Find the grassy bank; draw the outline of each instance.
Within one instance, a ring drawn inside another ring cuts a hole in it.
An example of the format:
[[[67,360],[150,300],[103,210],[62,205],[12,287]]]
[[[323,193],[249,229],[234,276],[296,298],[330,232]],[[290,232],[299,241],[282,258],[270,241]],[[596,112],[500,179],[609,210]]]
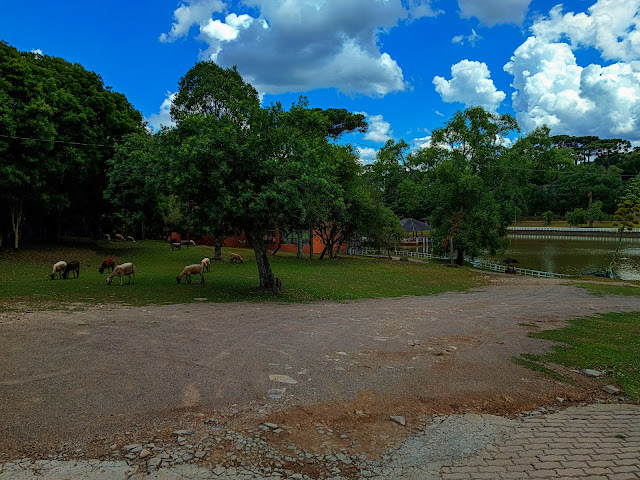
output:
[[[198,246],[172,252],[167,242],[148,241],[133,243],[120,243],[101,241],[68,241],[61,245],[28,246],[18,252],[7,250],[0,252],[0,308],[55,308],[73,303],[117,303],[135,305],[184,303],[193,302],[195,298],[204,298],[216,302],[270,300],[289,302],[319,300],[343,300],[363,298],[437,294],[446,291],[464,291],[483,284],[482,276],[463,268],[448,268],[443,265],[344,257],[329,261],[298,259],[292,254],[280,254],[270,257],[275,275],[281,278],[285,292],[277,296],[258,287],[258,272],[252,250],[223,248],[223,257],[228,259],[231,252],[240,253],[246,261],[242,264],[232,264],[228,262],[212,262],[211,272],[205,274],[206,283],[176,284],[176,276],[186,264],[199,263],[203,257],[213,258],[214,247]],[[136,284],[119,287],[117,278],[109,288],[105,281],[107,274],[100,275],[97,270],[103,259],[110,255],[115,256],[118,263],[130,261],[136,265]],[[81,271],[79,279],[50,280],[48,276],[56,260],[80,260]]]
[[[637,284],[622,285],[610,283],[579,283],[573,284],[577,287],[583,288],[593,295],[601,296],[606,295],[636,296],[640,296],[640,283],[634,282]]]
[[[609,313],[594,317],[580,318],[568,321],[569,325],[561,329],[530,333],[532,337],[550,340],[561,343],[553,348],[553,352],[541,356],[526,355],[519,364],[534,363],[528,366],[534,369],[546,363],[552,363],[580,369],[588,368],[598,370],[604,373],[608,379],[613,379],[628,396],[635,401],[640,401],[640,312],[634,313]]]

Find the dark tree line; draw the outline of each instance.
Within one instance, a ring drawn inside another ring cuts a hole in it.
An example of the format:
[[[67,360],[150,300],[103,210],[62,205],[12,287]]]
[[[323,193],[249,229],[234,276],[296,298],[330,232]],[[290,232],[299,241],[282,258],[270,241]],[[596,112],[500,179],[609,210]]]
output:
[[[102,195],[107,183],[107,163],[114,153],[113,147],[125,135],[143,129],[142,116],[123,95],[105,87],[101,77],[77,64],[72,64],[59,58],[22,52],[0,41],[0,240],[12,237],[15,249],[19,247],[21,230],[25,225],[35,236],[51,239],[59,238],[63,231],[70,230],[79,233],[97,235],[110,208]]]

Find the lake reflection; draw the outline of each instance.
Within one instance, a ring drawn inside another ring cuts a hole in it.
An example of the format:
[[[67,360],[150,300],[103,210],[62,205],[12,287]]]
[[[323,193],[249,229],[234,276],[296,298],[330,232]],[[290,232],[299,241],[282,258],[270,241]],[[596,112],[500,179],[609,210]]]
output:
[[[518,260],[517,267],[567,274],[578,275],[586,271],[599,268],[607,268],[617,245],[618,237],[592,237],[570,236],[534,235],[523,235],[516,234],[509,235],[510,245],[503,255],[492,257],[484,257],[496,263],[501,263],[507,257],[512,257]],[[623,238],[618,256],[615,271],[617,277],[628,280],[640,280],[640,238]]]

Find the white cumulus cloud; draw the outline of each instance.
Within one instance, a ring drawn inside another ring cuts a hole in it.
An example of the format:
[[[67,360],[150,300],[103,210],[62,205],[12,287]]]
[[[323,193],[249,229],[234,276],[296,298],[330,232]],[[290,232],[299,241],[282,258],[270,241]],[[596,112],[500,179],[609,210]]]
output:
[[[178,38],[188,35],[190,28],[195,25],[202,26],[207,24],[214,13],[222,13],[225,9],[225,3],[221,0],[193,0],[187,3],[183,3],[173,12],[174,21],[168,34],[164,33],[160,35],[159,39],[163,42],[170,42],[174,41]]]
[[[439,76],[434,77],[433,82],[436,90],[441,96],[442,100],[449,103],[458,102],[464,103],[467,106],[481,106],[490,111],[495,112],[506,96],[504,92],[498,91],[490,77],[489,69],[485,63],[475,61],[463,60],[451,67],[451,72],[452,78],[449,80]]]
[[[429,135],[422,137],[418,138],[414,138],[411,142],[414,148],[412,149],[415,150],[425,148],[430,146],[431,144],[431,139],[432,139],[431,135]]]
[[[546,123],[551,128],[553,134],[592,135],[603,137],[618,137],[638,140],[640,136],[640,62],[619,62],[605,67],[594,64],[583,67],[579,66],[569,45],[565,43],[550,43],[543,39],[530,36],[516,51],[504,69],[514,77],[512,85],[516,91],[512,95],[512,102],[519,122],[526,131]]]
[[[249,14],[228,13],[232,3],[226,0],[196,0],[182,4],[174,13],[175,21],[169,33],[161,35],[161,40],[169,41],[188,34],[192,25],[199,26],[198,39],[208,45],[201,57],[214,60],[223,67],[237,65],[244,78],[250,82],[262,93],[276,94],[334,87],[346,94],[362,94],[376,97],[407,89],[401,67],[383,48],[380,35],[404,21],[438,14],[427,0],[332,0],[315,1],[303,0],[244,0],[243,5],[251,9]]]
[[[385,142],[391,138],[392,138],[391,124],[383,119],[383,115],[370,115],[365,112],[356,112],[365,115],[368,126],[368,130],[363,139],[378,142]]]
[[[599,0],[588,9],[587,13],[581,12],[577,14],[570,12],[563,15],[563,5],[557,5],[550,12],[549,17],[540,19],[532,25],[531,30],[536,37],[549,43],[558,41],[567,40],[573,48],[586,48],[593,47],[600,51],[603,58],[607,60],[623,60],[628,61],[640,59],[640,0]]]
[[[460,16],[463,18],[475,17],[489,26],[506,23],[521,24],[526,16],[531,0],[458,0],[458,4],[460,11]]]
[[[357,153],[359,158],[363,164],[368,164],[373,163],[376,157],[377,153],[377,149],[368,147],[357,147]]]
[[[171,118],[170,111],[173,101],[177,93],[167,92],[166,97],[162,103],[159,112],[152,114],[146,119],[149,125],[156,131],[160,130],[163,126],[172,127],[176,125]]]

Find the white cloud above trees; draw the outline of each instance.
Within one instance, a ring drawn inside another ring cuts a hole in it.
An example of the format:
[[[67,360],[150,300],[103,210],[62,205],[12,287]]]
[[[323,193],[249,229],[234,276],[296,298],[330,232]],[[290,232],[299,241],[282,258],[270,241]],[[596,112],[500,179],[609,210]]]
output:
[[[551,128],[553,134],[592,135],[640,140],[640,34],[637,29],[640,9],[640,0],[598,0],[586,12],[575,14],[571,12],[563,14],[561,5],[554,7],[548,17],[539,18],[530,29],[535,34],[518,47],[504,69],[513,76],[512,106],[521,125],[526,131],[546,123]],[[583,66],[578,64],[574,50],[593,48],[599,51],[603,59],[616,62],[602,65],[594,63]]]
[[[512,94],[512,102],[519,122],[526,131],[546,123],[554,134],[591,135],[638,139],[640,104],[640,62],[616,63],[605,67],[594,64],[583,67],[579,66],[569,45],[562,43],[549,43],[531,36],[518,48],[504,69],[514,77],[513,86],[516,91]]]
[[[481,106],[490,111],[495,112],[505,98],[507,94],[496,89],[487,66],[484,62],[463,60],[451,66],[451,79],[447,80],[443,77],[438,76],[434,77],[433,82],[436,90],[440,95],[443,101],[448,103],[459,102],[465,104],[465,106]]]
[[[357,112],[365,115],[368,126],[368,130],[363,139],[378,142],[385,142],[391,138],[392,138],[391,124],[383,119],[383,115],[370,115],[365,112]]]
[[[575,49],[592,47],[597,49],[605,60],[622,60],[626,61],[637,60],[640,56],[640,0],[599,0],[585,12],[576,13],[570,12],[563,14],[563,5],[557,5],[550,12],[549,17],[540,19],[532,25],[531,30],[536,37],[549,43],[558,41],[565,40]]]
[[[170,114],[170,110],[174,99],[177,93],[166,92],[166,97],[162,103],[160,107],[159,113],[152,114],[146,119],[149,125],[156,131],[160,130],[164,126],[171,127],[175,126]]]
[[[322,2],[310,2],[303,0],[244,0],[243,5],[251,9],[251,15],[229,12],[230,2],[221,0],[194,0],[180,5],[174,12],[174,22],[169,33],[160,35],[160,41],[171,41],[188,34],[192,26],[197,25],[199,29],[198,39],[207,45],[201,57],[214,60],[223,67],[237,65],[242,75],[262,93],[276,94],[334,87],[348,95],[361,94],[376,97],[407,89],[401,67],[382,47],[379,34],[389,31],[401,22],[429,16],[437,16],[441,11],[432,9],[431,1],[423,0],[326,0]]]

